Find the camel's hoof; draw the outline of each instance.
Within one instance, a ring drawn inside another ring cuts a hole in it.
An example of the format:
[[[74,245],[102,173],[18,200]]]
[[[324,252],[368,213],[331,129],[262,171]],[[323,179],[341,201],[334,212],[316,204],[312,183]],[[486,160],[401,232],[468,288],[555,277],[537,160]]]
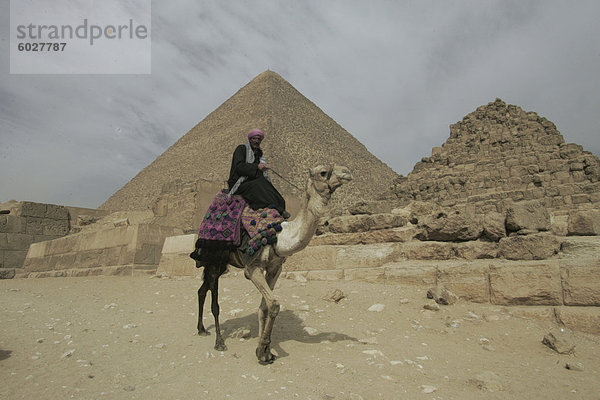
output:
[[[267,347],[262,349],[260,347],[256,349],[256,355],[258,359],[259,364],[264,365],[268,365],[273,363],[276,358],[270,351]]]
[[[226,351],[227,349],[227,347],[223,341],[219,342],[217,342],[214,347],[215,350],[220,351]]]
[[[198,329],[198,335],[201,336],[206,336],[210,335],[209,331],[208,331],[204,329],[200,329],[199,331]]]

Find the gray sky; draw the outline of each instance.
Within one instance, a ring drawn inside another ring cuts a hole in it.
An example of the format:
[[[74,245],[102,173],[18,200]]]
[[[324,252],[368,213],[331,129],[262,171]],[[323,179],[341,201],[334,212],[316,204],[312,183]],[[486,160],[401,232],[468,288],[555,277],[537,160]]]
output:
[[[96,208],[190,129],[254,77],[267,69],[276,71],[398,173],[408,175],[415,163],[449,138],[449,125],[497,97],[552,120],[567,141],[583,145],[585,150],[600,155],[600,1],[465,1],[236,1],[210,1],[188,0],[152,1],[152,75],[9,75],[9,0],[0,0],[0,203],[14,199]]]

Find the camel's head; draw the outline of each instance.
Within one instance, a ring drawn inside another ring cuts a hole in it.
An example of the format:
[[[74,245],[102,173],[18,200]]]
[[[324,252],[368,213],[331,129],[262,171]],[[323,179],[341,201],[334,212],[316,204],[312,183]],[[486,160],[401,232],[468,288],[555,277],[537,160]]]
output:
[[[315,167],[310,170],[310,183],[316,192],[323,197],[329,199],[337,188],[353,179],[352,175],[348,168],[343,166],[334,165],[332,166],[319,166]]]

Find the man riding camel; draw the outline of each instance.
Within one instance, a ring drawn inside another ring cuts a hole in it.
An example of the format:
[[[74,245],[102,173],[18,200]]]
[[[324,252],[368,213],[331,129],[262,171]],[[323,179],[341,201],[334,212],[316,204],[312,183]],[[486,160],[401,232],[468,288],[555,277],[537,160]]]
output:
[[[228,183],[229,189],[229,195],[241,195],[250,207],[255,210],[267,207],[276,209],[282,217],[287,219],[291,216],[286,210],[286,204],[284,199],[271,182],[268,171],[269,169],[266,158],[260,146],[265,137],[264,132],[258,129],[252,129],[248,134],[248,142],[240,145],[236,148],[233,155]]]

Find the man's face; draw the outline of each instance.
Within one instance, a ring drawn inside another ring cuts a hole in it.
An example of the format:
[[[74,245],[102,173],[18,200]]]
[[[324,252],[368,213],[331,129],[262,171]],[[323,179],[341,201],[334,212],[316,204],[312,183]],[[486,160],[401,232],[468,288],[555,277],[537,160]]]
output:
[[[262,141],[262,137],[258,135],[254,135],[256,136],[252,136],[249,140],[250,143],[252,148],[255,149],[261,148],[260,147]]]

